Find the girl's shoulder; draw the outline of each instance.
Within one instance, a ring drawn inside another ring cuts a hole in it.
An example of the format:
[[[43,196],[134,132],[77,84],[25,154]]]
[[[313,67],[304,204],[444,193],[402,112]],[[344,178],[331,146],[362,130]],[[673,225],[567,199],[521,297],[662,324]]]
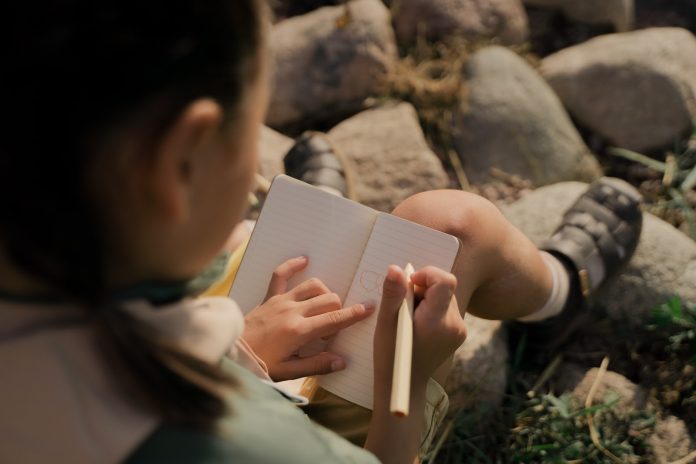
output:
[[[357,447],[330,431],[314,423],[296,406],[270,387],[230,360],[226,366],[239,382],[240,386],[229,398],[231,414],[219,422],[217,432],[208,432],[187,427],[168,424],[161,425],[132,453],[126,463],[131,464],[155,462],[180,462],[203,463],[229,462],[288,463],[328,462],[337,463],[378,463],[377,459],[370,453]]]

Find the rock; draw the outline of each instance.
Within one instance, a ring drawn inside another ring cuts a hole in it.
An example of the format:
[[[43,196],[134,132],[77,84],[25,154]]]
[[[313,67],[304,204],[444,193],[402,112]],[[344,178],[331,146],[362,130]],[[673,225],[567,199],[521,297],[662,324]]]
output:
[[[691,130],[691,121],[696,115],[696,39],[688,30],[677,28],[653,28],[638,31],[601,36],[546,57],[541,64],[541,72],[573,116],[580,122],[615,145],[638,151],[646,151],[671,146],[676,138]]]
[[[265,126],[262,126],[259,139],[259,170],[261,174],[270,181],[277,175],[284,173],[284,168],[283,159],[286,154],[294,144],[294,140],[279,133]]]
[[[454,112],[452,130],[454,146],[462,159],[466,173],[474,184],[488,181],[490,167],[497,167],[508,173],[529,179],[537,186],[565,180],[592,180],[601,173],[598,163],[590,153],[553,91],[522,58],[506,48],[495,46],[486,48],[473,55],[465,67],[466,87],[462,94],[460,107]]]
[[[617,394],[620,399],[616,407],[626,410],[640,410],[645,408],[648,404],[647,393],[643,388],[635,384],[622,375],[611,371],[606,371],[599,383],[593,397],[593,405],[601,404],[610,399],[610,395]],[[598,368],[592,368],[585,372],[582,378],[572,389],[572,393],[581,404],[584,404],[591,388],[597,377],[599,370]],[[557,375],[562,377],[563,366],[561,366]]]
[[[568,19],[591,24],[612,24],[617,32],[622,32],[630,30],[633,26],[635,18],[635,9],[634,0],[523,0],[526,5],[544,7],[548,7],[560,10]]]
[[[665,464],[676,461],[683,458],[696,447],[696,443],[690,437],[686,424],[681,420],[673,416],[668,416],[665,418],[657,421],[653,435],[648,440],[655,462],[659,464]]]
[[[471,38],[500,38],[504,44],[519,44],[527,40],[529,33],[526,14],[520,0],[391,0],[393,21],[397,38],[400,43],[413,44],[421,33],[430,40],[439,40],[455,35]]]
[[[487,407],[496,407],[501,404],[506,386],[507,343],[500,322],[481,319],[467,313],[465,317],[468,331],[467,339],[455,353],[453,365],[445,387],[450,399],[450,411],[473,410],[483,405]]]
[[[687,302],[696,302],[696,288],[693,284],[696,276],[696,243],[667,223],[645,212],[641,238],[634,256],[620,275],[597,296],[597,303],[606,309],[612,319],[625,321],[628,326],[643,326],[650,320],[653,309],[678,294]],[[560,222],[563,213],[587,187],[584,183],[566,182],[537,189],[511,205],[502,207],[503,212],[510,221],[535,242],[539,244],[550,235]]]
[[[329,137],[336,147],[344,156],[354,174],[356,200],[371,207],[384,211],[390,211],[401,201],[411,195],[422,191],[447,187],[448,178],[439,160],[427,145],[414,108],[408,103],[387,105],[360,113],[334,127],[329,133]]]
[[[284,20],[274,26],[271,35],[272,64],[274,85],[266,121],[269,126],[276,128],[307,128],[317,121],[334,118],[359,110],[365,99],[380,93],[382,84],[397,56],[395,41],[389,12],[380,0],[354,0],[345,5],[321,8],[309,13]]]

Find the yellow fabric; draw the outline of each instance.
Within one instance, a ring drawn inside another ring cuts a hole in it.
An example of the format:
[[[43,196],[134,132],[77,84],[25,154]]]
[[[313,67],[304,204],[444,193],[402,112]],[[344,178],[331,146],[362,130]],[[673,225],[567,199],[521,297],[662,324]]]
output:
[[[203,293],[201,296],[228,296],[237,273],[249,241],[249,236],[238,248],[233,251],[228,262],[226,270],[222,277]]]

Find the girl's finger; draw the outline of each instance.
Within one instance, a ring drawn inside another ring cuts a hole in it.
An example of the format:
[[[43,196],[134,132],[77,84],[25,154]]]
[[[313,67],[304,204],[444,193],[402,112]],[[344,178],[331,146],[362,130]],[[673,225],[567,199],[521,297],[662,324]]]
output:
[[[294,301],[304,301],[321,295],[330,293],[329,289],[325,285],[322,281],[317,278],[311,278],[302,282],[291,290],[289,293]]]
[[[374,306],[360,304],[356,304],[351,306],[334,311],[328,312],[306,319],[309,324],[309,328],[306,337],[312,339],[327,337],[360,321],[371,315],[374,311]]]
[[[302,314],[306,317],[311,317],[325,313],[339,310],[343,307],[340,299],[336,293],[328,292],[330,293],[324,293],[315,297],[305,300],[298,305]]]
[[[392,265],[388,269],[383,285],[382,299],[381,299],[379,319],[380,323],[384,320],[393,319],[395,324],[398,311],[406,295],[407,282],[405,275],[401,269],[397,266]]]
[[[296,358],[283,362],[276,366],[274,374],[274,380],[278,381],[296,379],[309,376],[327,374],[345,369],[346,365],[345,361],[339,356],[335,354],[327,352],[323,352],[316,355],[304,358]]]
[[[304,256],[299,256],[301,257],[291,258],[280,265],[274,270],[269,284],[267,293],[264,299],[264,302],[274,296],[287,292],[288,282],[296,273],[304,269],[308,262],[308,258]]]
[[[452,300],[457,283],[455,277],[451,274],[434,267],[427,267],[412,275],[412,280],[414,284],[425,288],[422,301],[419,306],[425,305],[424,307],[436,312],[439,315],[446,313]]]
[[[373,339],[375,379],[375,386],[379,385],[387,391],[391,390],[392,374],[394,360],[397,322],[398,314],[407,290],[407,280],[403,271],[397,266],[389,266],[382,288],[382,298],[376,327]]]
[[[426,289],[438,283],[445,283],[446,285],[450,285],[455,289],[457,284],[456,277],[452,274],[436,267],[432,266],[427,266],[411,275],[411,279],[414,285],[422,287]]]

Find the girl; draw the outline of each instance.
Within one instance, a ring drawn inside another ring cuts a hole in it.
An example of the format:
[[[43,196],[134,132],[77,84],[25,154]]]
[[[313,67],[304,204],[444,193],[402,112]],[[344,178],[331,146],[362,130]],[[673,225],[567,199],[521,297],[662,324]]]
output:
[[[407,283],[400,268],[389,268],[378,316],[367,304],[344,309],[323,283],[311,280],[287,289],[287,279],[307,264],[302,257],[280,264],[271,280],[267,301],[248,316],[246,325],[234,302],[226,298],[190,298],[196,277],[219,252],[235,224],[242,218],[256,163],[256,139],[267,101],[266,12],[260,0],[152,1],[54,0],[12,3],[1,41],[4,61],[1,89],[5,112],[0,145],[0,363],[5,372],[0,387],[0,462],[31,462],[411,462],[417,459],[424,424],[430,398],[444,395],[432,377],[442,380],[447,358],[465,339],[465,327],[456,301],[476,314],[497,318],[533,317],[564,321],[577,312],[577,274],[593,255],[589,292],[595,289],[635,248],[639,219],[633,192],[618,183],[601,183],[584,198],[595,206],[599,190],[610,207],[590,215],[581,204],[577,210],[589,217],[569,234],[563,227],[549,247],[556,255],[542,254],[482,199],[460,192],[433,192],[410,198],[394,213],[459,236],[463,244],[454,275],[432,268],[421,269],[411,279],[424,290],[415,316],[411,416],[395,420],[387,411],[397,311]],[[313,423],[268,381],[341,370],[346,362],[328,352],[301,361],[293,356],[299,347],[367,317],[379,317],[375,345],[375,404],[362,449]]]

